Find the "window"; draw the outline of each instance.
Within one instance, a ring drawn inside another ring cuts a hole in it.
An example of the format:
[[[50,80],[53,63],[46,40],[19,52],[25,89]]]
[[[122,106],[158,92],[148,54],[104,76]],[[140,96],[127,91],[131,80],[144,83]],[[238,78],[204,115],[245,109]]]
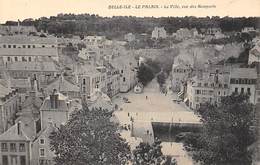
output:
[[[3,48],[6,48],[6,45],[3,45]]]
[[[11,48],[11,45],[8,45],[8,48]]]
[[[201,94],[201,91],[200,90],[196,90],[196,94]]]
[[[56,46],[52,45],[52,49],[53,48]]]
[[[40,148],[40,157],[45,157],[45,150],[42,148]]]
[[[123,74],[123,70],[121,70],[122,75]]]
[[[238,83],[239,85],[239,80],[238,79],[235,80],[237,85]]]
[[[235,88],[235,93],[238,93],[238,88]]]
[[[12,152],[16,152],[16,144],[14,143],[10,143],[10,151]]]
[[[228,85],[226,84],[224,84],[224,88],[228,88]]]
[[[83,92],[85,93],[86,92],[86,88],[84,86],[83,88]]]
[[[45,144],[45,140],[44,139],[40,139],[40,144],[43,145]]]
[[[19,152],[25,152],[25,144],[24,143],[20,143],[19,146]]]
[[[244,92],[244,88],[241,88],[241,92],[243,95]]]
[[[208,85],[208,83],[205,83],[204,86],[207,87]]]
[[[4,152],[8,151],[7,144],[8,143],[1,143],[1,151]]]
[[[13,48],[16,48],[16,45],[13,45]]]
[[[85,79],[83,79],[83,83],[85,86]]]
[[[218,94],[219,95],[222,93],[219,91]]]
[[[26,46],[29,48],[31,48],[31,45]]]
[[[250,93],[251,95],[250,88],[247,88],[247,92],[250,96]]]
[[[42,48],[45,48],[45,45],[42,45]]]
[[[28,61],[31,61],[31,57],[28,57]]]
[[[123,76],[123,82],[127,81],[126,80],[125,76],[124,78]]]
[[[7,57],[7,61],[11,61],[11,58],[9,57]]]
[[[18,57],[14,57],[16,62],[17,60],[18,62]]]
[[[26,45],[21,46],[24,48],[26,48]]]
[[[22,57],[22,61],[26,61],[26,58],[24,57]]]
[[[8,156],[4,155],[3,154],[2,159],[3,165],[8,165]]]
[[[34,48],[35,48],[35,45],[31,46]]]
[[[199,97],[195,97],[195,102],[199,102],[200,98],[199,100]]]
[[[24,156],[20,156],[20,165],[26,165],[26,157]]]

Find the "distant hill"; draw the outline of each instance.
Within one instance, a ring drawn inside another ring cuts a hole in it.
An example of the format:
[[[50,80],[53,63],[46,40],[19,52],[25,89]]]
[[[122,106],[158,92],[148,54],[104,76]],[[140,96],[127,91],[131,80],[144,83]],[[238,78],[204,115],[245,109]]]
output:
[[[48,18],[44,17],[35,20],[30,18],[21,21],[21,25],[34,25],[38,31],[42,30],[59,35],[69,34],[86,35],[104,35],[110,38],[123,38],[123,35],[130,32],[139,34],[144,33],[150,34],[155,26],[161,26],[165,27],[166,31],[170,34],[183,27],[190,28],[196,27],[199,31],[201,27],[202,28],[219,27],[225,32],[236,31],[240,31],[244,27],[249,27],[260,28],[260,17],[251,17],[247,18],[243,17],[239,18],[223,17],[224,18],[216,17],[203,17],[199,18],[195,17],[163,17],[159,18],[149,17],[116,16],[112,17],[101,17],[97,15],[83,14],[76,15],[74,14],[59,14],[56,16],[52,16]],[[7,21],[5,25],[13,25],[18,23],[14,21]]]

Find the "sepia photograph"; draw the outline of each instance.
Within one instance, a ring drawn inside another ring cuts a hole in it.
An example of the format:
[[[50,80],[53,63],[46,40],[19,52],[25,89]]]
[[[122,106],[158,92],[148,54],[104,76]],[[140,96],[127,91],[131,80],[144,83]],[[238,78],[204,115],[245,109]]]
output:
[[[254,0],[145,0],[0,0],[0,165],[260,165],[260,0]]]

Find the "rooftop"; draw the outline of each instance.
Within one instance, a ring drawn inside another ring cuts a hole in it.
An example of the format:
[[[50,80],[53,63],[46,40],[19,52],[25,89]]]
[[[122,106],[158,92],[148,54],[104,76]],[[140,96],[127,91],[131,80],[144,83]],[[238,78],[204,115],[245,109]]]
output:
[[[56,89],[61,92],[66,91],[70,91],[79,92],[80,90],[80,88],[76,85],[70,82],[64,78],[62,77],[60,77],[53,82],[47,86],[47,90],[49,91],[53,91],[53,89]]]
[[[7,131],[0,135],[0,141],[30,141],[31,139],[27,136],[23,130],[23,125],[21,122],[21,132],[22,133],[18,134],[18,123],[16,123],[16,124],[9,128]]]
[[[48,48],[44,47],[46,48],[33,48],[29,49],[23,48],[0,48],[0,56],[45,56],[47,57],[56,56],[54,57],[58,56],[58,52],[57,48]]]
[[[41,37],[35,36],[19,35],[16,35],[12,36],[1,36],[0,39],[0,44],[55,44],[53,45],[57,44],[57,38],[55,37]]]
[[[231,71],[231,78],[241,78],[256,79],[257,77],[257,73],[255,68],[233,68]]]
[[[12,93],[12,90],[6,87],[1,84],[0,85],[0,98],[4,97],[10,93],[11,91]]]
[[[57,99],[55,105],[56,103],[56,107],[52,107],[51,104],[51,97],[49,96],[46,98],[45,99],[43,103],[43,104],[40,109],[41,111],[44,110],[51,110],[64,111],[68,111],[69,109],[67,103],[67,97],[60,93],[56,93],[53,95],[57,95]],[[55,100],[54,101],[55,103]]]
[[[13,70],[18,71],[16,70],[23,71],[38,71],[53,72],[57,72],[58,70],[58,66],[56,66],[54,62],[50,61],[46,62],[15,62],[8,65],[8,70],[11,71],[15,71]]]

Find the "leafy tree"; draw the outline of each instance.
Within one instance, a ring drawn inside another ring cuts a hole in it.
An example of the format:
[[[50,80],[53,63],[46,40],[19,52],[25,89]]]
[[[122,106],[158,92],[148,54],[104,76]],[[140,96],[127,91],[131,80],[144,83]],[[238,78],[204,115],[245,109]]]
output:
[[[150,82],[154,77],[154,74],[151,68],[147,65],[142,63],[139,67],[138,72],[137,70],[137,75],[139,82],[140,82],[144,85],[147,85],[149,81]]]
[[[164,72],[160,72],[157,76],[157,81],[160,87],[161,87],[165,84],[166,80],[166,76]]]
[[[85,104],[84,104],[82,109],[75,112],[71,115],[71,119],[68,121],[66,125],[60,127],[57,132],[53,132],[50,136],[51,142],[50,141],[51,149],[56,153],[55,161],[57,165],[75,165],[98,164],[125,164],[128,159],[129,153],[130,153],[128,144],[123,140],[122,140],[117,132],[117,128],[115,124],[110,121],[112,113],[102,109],[95,109],[89,110]]]
[[[187,138],[185,142],[185,147],[194,152],[193,157],[194,159],[206,165],[210,164],[215,165],[247,165],[251,164],[251,159],[252,153],[248,151],[248,147],[254,142],[254,134],[249,130],[253,123],[253,112],[254,108],[249,102],[247,96],[241,95],[234,95],[228,96],[223,98],[219,106],[214,105],[206,104],[199,109],[199,113],[201,114],[204,127],[202,132],[194,135],[194,134]]]
[[[133,152],[134,159],[133,162],[134,165],[149,165],[160,164],[167,165],[165,164],[173,165],[177,165],[176,161],[174,159],[171,163],[167,163],[167,158],[163,156],[161,149],[161,142],[160,140],[156,138],[154,143],[151,145],[150,145],[147,143],[140,143]]]

